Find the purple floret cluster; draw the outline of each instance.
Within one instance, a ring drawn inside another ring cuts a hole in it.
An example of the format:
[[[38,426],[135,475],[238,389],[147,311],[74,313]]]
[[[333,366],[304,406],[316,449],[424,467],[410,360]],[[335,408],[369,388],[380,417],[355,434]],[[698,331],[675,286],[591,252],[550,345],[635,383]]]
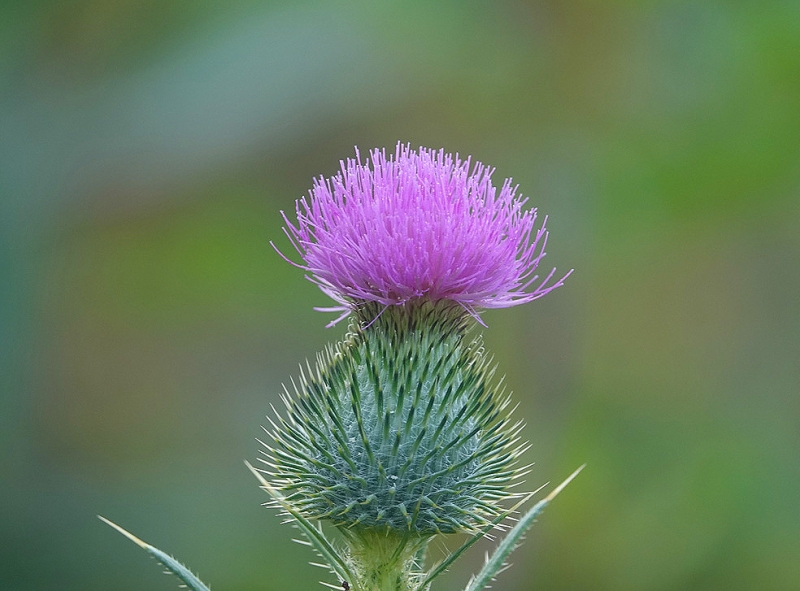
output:
[[[308,272],[308,278],[340,305],[319,310],[343,312],[333,325],[362,303],[376,302],[386,307],[422,299],[455,301],[478,319],[477,310],[484,308],[503,308],[530,302],[559,287],[570,273],[551,283],[555,268],[542,278],[534,273],[544,255],[548,234],[545,220],[536,228],[536,209],[522,209],[528,199],[521,198],[508,178],[499,190],[492,183],[492,168],[444,152],[398,144],[393,157],[382,150],[371,150],[369,160],[362,164],[360,155],[341,163],[341,171],[330,179],[316,178],[309,197],[296,201],[297,224],[293,223],[284,215],[286,233],[303,260],[302,264],[292,263]]]

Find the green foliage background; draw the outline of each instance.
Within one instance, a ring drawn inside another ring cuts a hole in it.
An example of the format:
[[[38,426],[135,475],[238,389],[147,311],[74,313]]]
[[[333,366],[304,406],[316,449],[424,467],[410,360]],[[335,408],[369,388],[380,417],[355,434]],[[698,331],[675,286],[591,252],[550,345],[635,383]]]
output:
[[[513,179],[550,220],[549,264],[577,270],[562,289],[533,304],[485,314],[487,339],[528,423],[530,488],[563,478],[584,461],[589,466],[545,514],[494,589],[691,590],[800,589],[800,34],[800,4],[793,0],[752,2],[674,1],[226,2],[171,0],[8,0],[0,7],[0,589],[175,589],[142,552],[94,518],[101,513],[192,566],[213,588],[227,591],[314,589],[322,572],[307,565],[308,550],[289,541],[295,534],[258,503],[267,500],[241,462],[256,457],[261,423],[285,380],[344,328],[323,329],[328,318],[310,309],[326,298],[273,252],[269,239],[288,249],[278,213],[308,191],[313,175],[330,175],[354,150],[405,142],[473,155]],[[461,587],[489,546],[480,546],[438,585],[442,591]]]

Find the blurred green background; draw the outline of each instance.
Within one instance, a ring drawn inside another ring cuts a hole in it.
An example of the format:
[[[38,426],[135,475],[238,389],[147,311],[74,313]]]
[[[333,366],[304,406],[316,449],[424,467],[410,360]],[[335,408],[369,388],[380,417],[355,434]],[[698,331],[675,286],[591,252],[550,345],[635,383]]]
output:
[[[322,328],[331,317],[310,310],[327,299],[271,249],[270,239],[287,248],[278,213],[307,192],[315,175],[331,175],[354,148],[393,147],[398,140],[470,155],[497,168],[496,181],[511,175],[534,205],[550,216],[547,267],[577,268],[565,286],[534,304],[485,314],[485,336],[527,419],[529,488],[563,478],[584,461],[589,466],[545,514],[494,589],[607,590],[800,590],[800,15],[798,0],[749,2],[681,1],[311,2],[179,0],[3,1],[0,13],[0,585],[3,590],[176,589],[143,552],[95,519],[99,512],[186,562],[217,590],[313,590],[324,573],[306,564],[312,556],[262,503],[266,499],[241,461],[256,459],[261,423],[296,366],[345,330]],[[491,545],[480,546],[436,588],[458,590]]]

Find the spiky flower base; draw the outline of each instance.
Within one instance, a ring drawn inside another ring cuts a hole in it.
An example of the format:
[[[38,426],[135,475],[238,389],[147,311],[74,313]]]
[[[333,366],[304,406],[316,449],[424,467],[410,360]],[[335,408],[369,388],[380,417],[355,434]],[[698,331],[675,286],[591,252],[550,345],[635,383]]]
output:
[[[517,435],[521,425],[509,423],[508,397],[499,392],[479,338],[468,341],[465,334],[473,319],[459,306],[449,302],[424,302],[388,308],[370,304],[360,308],[346,339],[318,356],[316,369],[302,374],[293,397],[285,396],[289,417],[279,419],[272,433],[271,472],[275,485],[295,508],[307,518],[326,519],[343,529],[423,536],[477,530],[502,512],[501,502],[509,497],[508,486],[517,474],[516,459],[521,450]]]

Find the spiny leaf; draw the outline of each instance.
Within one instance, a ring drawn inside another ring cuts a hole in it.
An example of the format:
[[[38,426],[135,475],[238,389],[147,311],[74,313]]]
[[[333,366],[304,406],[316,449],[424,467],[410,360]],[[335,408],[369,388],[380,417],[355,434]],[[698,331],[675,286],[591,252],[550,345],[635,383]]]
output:
[[[528,494],[519,502],[499,516],[472,536],[463,544],[429,572],[421,584],[420,589],[429,584],[439,575],[446,571],[446,569],[470,547],[486,535],[490,531],[512,514],[545,486],[546,484],[538,489]]]
[[[98,515],[98,518],[132,541],[147,552],[172,573],[181,580],[183,584],[193,591],[209,591],[209,588],[204,584],[186,567],[170,556],[140,539],[120,526],[103,517]]]
[[[506,559],[516,547],[521,539],[534,522],[536,518],[544,509],[582,470],[587,464],[583,464],[544,499],[536,504],[522,517],[501,542],[495,551],[478,574],[472,578],[464,591],[482,591],[502,569]]]
[[[281,493],[272,486],[249,462],[245,461],[245,464],[258,480],[264,489],[295,521],[298,527],[306,536],[323,558],[327,560],[332,568],[342,579],[350,581],[355,580],[344,560],[326,538],[323,533],[287,502]]]

